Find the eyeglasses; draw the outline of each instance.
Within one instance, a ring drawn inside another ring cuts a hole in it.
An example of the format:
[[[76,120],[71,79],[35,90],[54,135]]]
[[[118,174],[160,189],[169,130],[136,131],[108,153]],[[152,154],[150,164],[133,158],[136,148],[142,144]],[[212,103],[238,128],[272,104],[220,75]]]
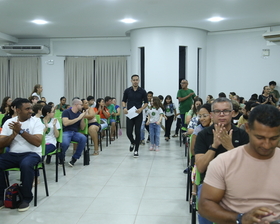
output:
[[[184,83],[180,83],[181,85],[186,84],[187,84],[185,81]]]
[[[222,113],[227,116],[228,115],[229,115],[232,110],[222,110],[224,111],[218,110],[213,110],[212,112],[216,115],[221,115],[221,113]]]
[[[203,118],[206,118],[210,115],[208,114],[201,114],[203,115],[198,115],[198,117],[200,120],[203,116]]]

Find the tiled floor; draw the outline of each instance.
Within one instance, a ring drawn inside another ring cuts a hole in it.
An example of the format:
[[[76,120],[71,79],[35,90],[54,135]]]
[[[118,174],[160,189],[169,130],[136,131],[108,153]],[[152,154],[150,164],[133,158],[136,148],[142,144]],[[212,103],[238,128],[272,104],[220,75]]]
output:
[[[90,166],[83,166],[83,159],[78,160],[73,168],[66,166],[66,176],[62,176],[62,170],[59,170],[59,181],[56,183],[54,179],[54,161],[49,165],[47,165],[47,176],[50,196],[46,198],[43,181],[43,177],[41,175],[38,193],[38,206],[34,207],[32,201],[30,210],[21,213],[16,210],[8,209],[7,208],[0,210],[0,223],[7,223],[12,224],[49,223],[86,224],[90,223],[105,224],[190,224],[190,219],[189,206],[185,199],[186,177],[182,172],[186,165],[186,161],[184,155],[184,147],[179,147],[179,138],[173,138],[167,143],[162,136],[160,152],[148,151],[149,144],[140,147],[139,158],[133,158],[133,154],[129,152],[129,142],[126,135],[122,135],[107,148],[103,142],[103,151],[100,155],[95,157],[91,156]],[[11,183],[18,182],[19,176],[18,172],[13,172],[10,176]],[[72,151],[70,148],[67,155],[67,161],[69,161]]]

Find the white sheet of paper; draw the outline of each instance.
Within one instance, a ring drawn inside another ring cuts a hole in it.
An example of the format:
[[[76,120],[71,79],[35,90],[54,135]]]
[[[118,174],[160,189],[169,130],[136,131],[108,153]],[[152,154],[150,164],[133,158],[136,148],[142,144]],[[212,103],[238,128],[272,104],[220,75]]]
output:
[[[130,119],[131,119],[139,115],[140,114],[136,113],[137,108],[134,106],[128,110],[128,114],[125,115]]]

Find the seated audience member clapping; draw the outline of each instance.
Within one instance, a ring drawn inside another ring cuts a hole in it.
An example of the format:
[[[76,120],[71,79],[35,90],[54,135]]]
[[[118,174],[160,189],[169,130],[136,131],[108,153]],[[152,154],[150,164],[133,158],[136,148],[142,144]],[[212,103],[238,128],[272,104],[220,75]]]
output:
[[[60,163],[64,163],[65,159],[65,154],[69,146],[71,141],[74,141],[78,143],[76,151],[72,157],[71,161],[68,163],[70,167],[73,167],[76,161],[80,158],[86,143],[86,136],[81,133],[79,133],[79,128],[84,131],[85,126],[84,117],[86,113],[86,111],[82,113],[81,112],[83,108],[82,107],[82,101],[78,99],[74,99],[72,102],[72,107],[63,111],[62,115],[63,133],[63,139],[61,145],[61,149],[62,151],[59,157],[60,159]]]
[[[59,137],[59,130],[61,129],[60,124],[56,118],[54,118],[54,108],[48,105],[47,105],[42,108],[42,116],[41,120],[42,122],[45,126],[44,133],[45,131],[45,140],[46,144],[45,153],[47,156],[46,163],[47,164],[49,164],[51,161],[51,155],[47,155],[48,154],[52,152],[56,149],[57,138]]]
[[[111,116],[110,115],[109,110],[105,107],[105,103],[103,98],[98,98],[96,101],[96,107],[94,108],[94,112],[99,115],[100,115],[101,123],[101,128],[102,130],[108,127],[107,119]]]
[[[16,111],[18,116],[7,120],[3,127],[0,137],[0,145],[1,153],[4,148],[9,146],[11,151],[1,154],[0,155],[0,209],[4,207],[4,189],[8,187],[5,179],[4,170],[9,168],[18,167],[20,168],[22,184],[21,192],[22,196],[22,201],[17,211],[25,211],[29,209],[29,203],[33,200],[32,188],[32,184],[34,177],[34,166],[41,161],[42,151],[41,144],[42,142],[44,126],[40,119],[31,116],[32,112],[30,100],[21,98],[16,101]]]

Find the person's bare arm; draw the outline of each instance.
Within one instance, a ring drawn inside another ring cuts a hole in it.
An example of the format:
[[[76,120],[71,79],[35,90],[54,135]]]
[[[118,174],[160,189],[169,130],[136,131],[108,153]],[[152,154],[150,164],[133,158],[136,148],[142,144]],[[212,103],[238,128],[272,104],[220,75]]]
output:
[[[67,117],[63,117],[62,120],[62,122],[64,126],[68,126],[73,124],[84,118],[86,112],[84,112],[80,114],[79,117],[75,118],[76,119],[71,119],[71,120]]]
[[[84,117],[85,118],[89,120],[93,119],[95,115],[94,109],[93,108],[89,108],[87,111],[87,112]]]
[[[192,155],[195,155],[194,148],[195,143],[197,135],[196,137],[196,135],[192,135],[191,137],[191,141],[190,150]]]
[[[200,215],[213,222],[221,224],[236,224],[236,220],[239,213],[226,210],[219,204],[225,194],[225,190],[219,189],[207,184],[208,183],[203,183],[198,208]],[[274,214],[271,210],[265,207],[256,207],[245,213],[242,217],[242,224],[247,224],[260,223],[262,218]],[[263,222],[268,224],[270,222]]]
[[[29,132],[24,131],[21,135],[26,141],[35,146],[38,147],[41,145],[42,141],[42,136],[41,134],[37,134],[33,135],[28,133]],[[9,128],[13,130],[13,133],[10,138],[6,139],[11,142],[7,145],[5,147],[9,145],[20,131],[21,130],[21,126],[20,122],[16,121],[18,122],[13,122],[9,123]]]
[[[184,101],[196,93],[192,92],[191,93],[184,97],[178,97],[179,102],[183,102]]]
[[[196,165],[197,169],[200,173],[204,173],[206,170],[209,164],[215,157],[216,152],[212,150],[208,150],[205,154],[196,154],[195,157]]]

